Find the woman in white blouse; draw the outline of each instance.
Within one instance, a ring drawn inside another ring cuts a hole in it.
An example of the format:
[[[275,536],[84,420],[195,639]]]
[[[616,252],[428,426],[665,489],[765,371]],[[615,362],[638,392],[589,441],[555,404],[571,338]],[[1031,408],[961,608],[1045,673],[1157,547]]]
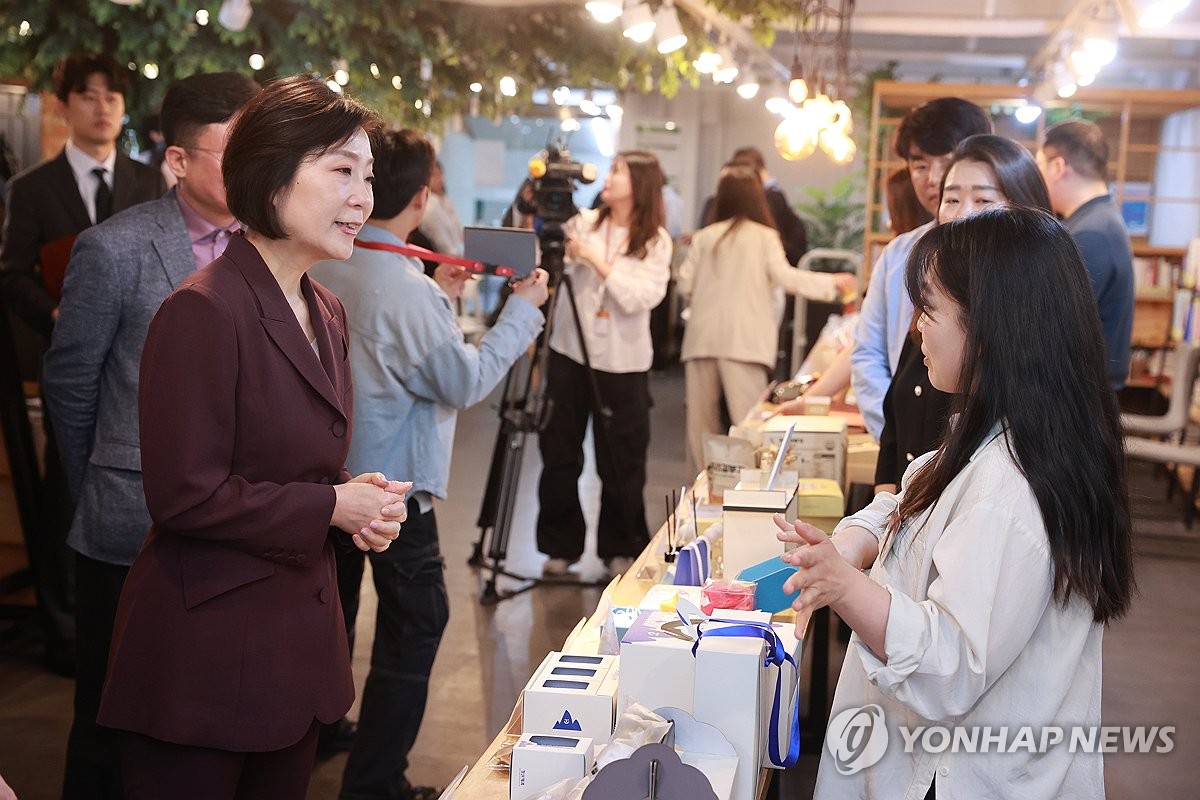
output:
[[[565,275],[570,277],[583,338],[581,342],[567,297],[556,303],[551,325],[546,380],[547,421],[538,438],[544,466],[539,483],[538,549],[549,557],[543,572],[562,576],[583,554],[586,525],[578,494],[578,480],[584,465],[583,443],[589,419],[593,419],[596,465],[602,485],[597,550],[611,572],[623,572],[649,541],[643,498],[650,428],[648,374],[653,359],[649,324],[650,312],[664,297],[670,276],[672,239],[663,226],[662,172],[656,157],[649,152],[627,151],[615,156],[602,193],[603,209],[582,211],[566,223]],[[584,345],[591,368],[585,366]],[[593,391],[593,375],[599,403]]]
[[[689,318],[682,345],[681,360],[685,363],[688,441],[695,468],[703,468],[702,438],[704,433],[720,433],[722,397],[733,422],[741,421],[763,395],[776,359],[778,344],[778,320],[773,308],[777,289],[827,303],[857,290],[857,280],[852,273],[827,274],[795,269],[788,263],[757,169],[733,163],[722,170],[713,206],[715,222],[695,233],[679,276],[679,293],[690,302]]]
[[[897,495],[880,493],[867,509],[842,521],[831,538],[805,523],[780,523],[782,540],[803,545],[784,557],[799,569],[789,580],[803,624],[813,609],[828,605],[854,630],[837,688],[817,785],[816,798],[992,798],[1104,798],[1103,761],[1098,748],[1071,746],[1073,727],[1087,731],[1100,724],[1102,628],[1126,612],[1134,590],[1130,519],[1117,403],[1108,387],[1103,339],[1088,278],[1069,233],[1044,211],[1012,207],[994,209],[934,228],[918,242],[907,263],[907,288],[921,314],[922,349],[932,385],[953,394],[950,425],[940,449],[911,463]],[[942,748],[941,738],[905,740],[921,726],[945,728],[958,743]],[[1031,741],[1018,738],[1023,727],[1031,729]]]

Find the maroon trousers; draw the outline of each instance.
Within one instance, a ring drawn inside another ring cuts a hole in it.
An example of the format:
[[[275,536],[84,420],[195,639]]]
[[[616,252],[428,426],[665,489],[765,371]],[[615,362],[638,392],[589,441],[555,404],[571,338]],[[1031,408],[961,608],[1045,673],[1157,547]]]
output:
[[[243,753],[173,744],[131,732],[120,731],[121,773],[125,800],[255,800],[270,798],[274,800],[304,800],[314,764],[319,725],[316,720],[301,740],[288,748],[269,752]]]

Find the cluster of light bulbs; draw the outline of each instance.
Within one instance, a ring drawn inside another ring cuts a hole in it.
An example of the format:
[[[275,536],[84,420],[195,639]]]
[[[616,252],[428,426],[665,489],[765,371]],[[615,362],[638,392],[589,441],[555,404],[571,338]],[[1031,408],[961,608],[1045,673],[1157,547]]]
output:
[[[823,91],[810,96],[807,83],[794,72],[788,87],[788,97],[774,96],[767,101],[767,109],[784,117],[775,132],[775,147],[786,160],[801,160],[813,154],[819,146],[837,164],[849,163],[854,157],[857,148],[852,138],[852,112],[842,99],[833,100]]]

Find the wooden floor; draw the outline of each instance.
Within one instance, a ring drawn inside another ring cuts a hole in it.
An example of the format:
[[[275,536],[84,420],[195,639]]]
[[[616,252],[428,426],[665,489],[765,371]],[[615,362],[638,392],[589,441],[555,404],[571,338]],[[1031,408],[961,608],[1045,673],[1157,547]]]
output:
[[[451,500],[437,506],[453,615],[435,666],[431,697],[422,733],[412,757],[411,778],[420,783],[443,784],[477,756],[508,717],[521,686],[540,661],[597,602],[597,589],[572,587],[540,587],[494,606],[480,605],[478,576],[465,564],[477,535],[475,523],[497,425],[495,410],[485,404],[461,415],[450,487]],[[1176,501],[1164,502],[1165,485],[1149,467],[1132,467],[1137,532],[1139,597],[1130,615],[1110,629],[1105,636],[1104,724],[1177,725],[1174,752],[1162,755],[1108,755],[1106,762],[1108,797],[1114,800],[1196,798],[1200,743],[1200,529],[1185,531]],[[58,798],[66,737],[71,715],[71,683],[38,668],[39,642],[28,628],[9,631],[9,638],[0,642],[0,769],[23,800]],[[651,524],[658,525],[664,516],[662,496],[688,479],[683,430],[683,375],[676,371],[650,379],[655,400],[647,504]],[[535,440],[527,445],[509,556],[511,569],[522,574],[538,574],[541,562],[532,540],[539,461]],[[374,614],[374,596],[367,579],[354,667],[360,686],[366,671]],[[309,800],[335,799],[345,758],[341,755],[316,766]],[[817,756],[809,752],[784,782],[783,797],[810,798]],[[14,532],[16,523],[9,489],[0,485],[0,527]],[[593,517],[599,489],[590,465],[581,485]],[[593,556],[581,564],[584,579],[600,576],[601,566]]]

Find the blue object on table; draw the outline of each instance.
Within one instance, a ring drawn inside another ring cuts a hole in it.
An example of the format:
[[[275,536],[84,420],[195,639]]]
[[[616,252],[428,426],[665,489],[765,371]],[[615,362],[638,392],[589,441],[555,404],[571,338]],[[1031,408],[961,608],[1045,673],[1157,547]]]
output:
[[[745,568],[737,576],[737,580],[756,583],[755,598],[756,609],[774,614],[791,607],[792,603],[799,597],[799,592],[785,593],[783,584],[797,569],[784,562],[781,557],[777,556]]]

